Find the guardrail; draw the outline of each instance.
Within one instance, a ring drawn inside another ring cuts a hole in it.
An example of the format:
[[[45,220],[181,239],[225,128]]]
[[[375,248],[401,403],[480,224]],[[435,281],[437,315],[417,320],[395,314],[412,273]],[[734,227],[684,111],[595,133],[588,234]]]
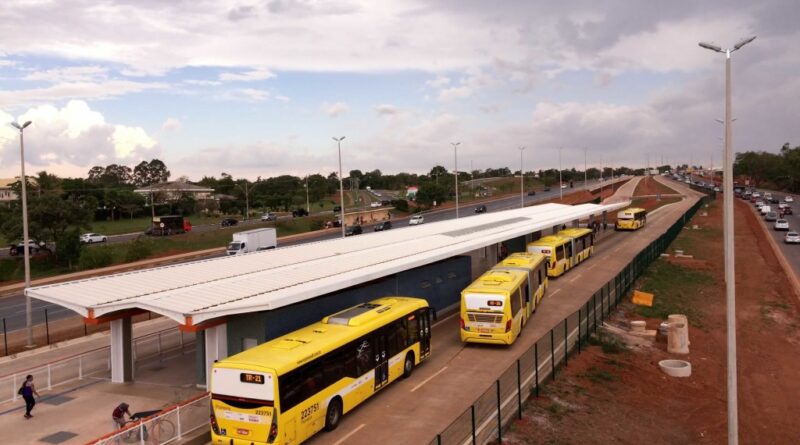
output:
[[[186,401],[169,407],[149,417],[129,423],[126,427],[95,440],[90,441],[85,445],[99,445],[127,443],[161,445],[181,440],[188,434],[203,427],[208,428],[208,421],[210,413],[210,394],[205,393]]]
[[[680,233],[686,223],[708,198],[703,198],[697,202],[675,223],[664,233],[641,251],[612,279],[591,296],[581,308],[550,329],[549,333],[537,340],[534,345],[519,356],[511,366],[460,415],[431,441],[429,445],[454,444],[458,445],[483,444],[496,440],[502,444],[503,426],[514,417],[521,418],[524,401],[531,395],[538,396],[541,385],[548,379],[555,380],[559,368],[567,366],[570,354],[581,350],[588,341],[589,335],[597,330],[598,322],[601,326],[605,318],[630,291],[633,284],[650,263],[656,259]]]
[[[50,390],[55,387],[77,380],[81,380],[90,375],[110,371],[110,346],[105,346],[56,360],[46,364],[22,370],[0,377],[0,403],[15,401],[21,397],[16,393],[27,375],[33,375],[39,390]],[[156,357],[162,358],[168,354],[178,353],[182,354],[193,350],[195,339],[193,335],[186,335],[177,328],[170,328],[141,336],[133,340],[132,357],[134,363]]]

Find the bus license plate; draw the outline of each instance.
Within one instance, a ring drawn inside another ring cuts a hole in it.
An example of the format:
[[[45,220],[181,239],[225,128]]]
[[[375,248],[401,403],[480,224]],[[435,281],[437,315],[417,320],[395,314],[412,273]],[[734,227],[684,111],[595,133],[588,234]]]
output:
[[[490,333],[491,331],[491,329],[489,328],[480,328],[477,330],[481,333]]]

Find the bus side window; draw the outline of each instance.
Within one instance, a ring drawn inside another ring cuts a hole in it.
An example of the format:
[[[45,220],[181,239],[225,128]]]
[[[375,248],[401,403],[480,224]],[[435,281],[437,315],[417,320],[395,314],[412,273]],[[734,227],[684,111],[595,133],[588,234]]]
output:
[[[511,306],[511,313],[512,317],[518,313],[520,306],[521,288],[519,288],[510,294]]]
[[[541,285],[543,280],[542,279],[542,266],[540,266],[538,270],[538,276],[537,287]]]
[[[370,340],[365,338],[356,342],[356,357],[357,375],[362,375],[374,368],[373,363],[373,348]]]
[[[419,315],[415,313],[415,314],[407,316],[406,319],[408,323],[408,345],[418,342],[420,340],[419,329]]]

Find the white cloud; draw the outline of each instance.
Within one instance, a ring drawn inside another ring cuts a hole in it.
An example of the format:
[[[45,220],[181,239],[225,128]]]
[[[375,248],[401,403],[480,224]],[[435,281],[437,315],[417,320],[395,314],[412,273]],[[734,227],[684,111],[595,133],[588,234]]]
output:
[[[258,69],[254,70],[238,73],[234,73],[228,72],[220,74],[219,79],[223,81],[254,81],[270,79],[275,77],[275,74],[270,71],[266,69]]]
[[[241,89],[236,89],[223,92],[215,96],[216,99],[223,100],[250,102],[262,102],[267,100],[272,96],[269,92],[264,90],[248,88],[243,88]]]
[[[445,76],[439,75],[435,79],[429,80],[425,82],[427,86],[437,89],[445,86],[450,83],[451,79]]]
[[[473,93],[473,88],[466,86],[459,86],[445,89],[440,92],[438,98],[441,101],[448,101],[470,97]]]
[[[71,82],[89,82],[106,79],[109,68],[97,66],[77,66],[73,67],[58,68],[42,71],[32,72],[23,77],[24,80],[39,81],[44,81],[52,83]]]
[[[380,116],[391,116],[396,115],[400,112],[399,108],[393,105],[389,104],[382,104],[375,107],[376,113]]]
[[[213,86],[220,85],[223,83],[219,81],[206,80],[196,79],[188,79],[190,80],[185,80],[184,83],[192,85],[205,86]]]
[[[276,95],[275,98],[277,100],[285,103],[290,102],[291,99],[289,97],[282,95]]]
[[[156,157],[160,154],[160,146],[143,128],[108,123],[102,114],[90,108],[88,104],[82,101],[73,100],[68,102],[64,107],[58,108],[51,105],[41,105],[29,109],[17,117],[0,110],[0,120],[7,121],[17,120],[24,121],[29,120],[33,122],[25,131],[26,162],[35,170],[43,169],[60,174],[76,174],[83,177],[90,167],[98,163],[135,163],[142,159]],[[13,173],[18,166],[18,147],[13,143],[5,140],[15,141],[15,133],[0,126],[0,176],[6,176]]]
[[[10,90],[0,91],[0,107],[7,108],[26,106],[43,103],[50,103],[73,99],[102,99],[151,90],[167,89],[168,85],[164,83],[146,83],[117,80],[97,82],[74,82],[60,83],[46,87],[17,90]]]
[[[160,128],[164,131],[177,131],[182,128],[182,124],[179,119],[172,117],[168,117],[164,122]]]
[[[349,111],[349,107],[345,103],[341,102],[329,103],[325,102],[320,106],[320,110],[324,113],[330,117],[334,118],[344,114]]]

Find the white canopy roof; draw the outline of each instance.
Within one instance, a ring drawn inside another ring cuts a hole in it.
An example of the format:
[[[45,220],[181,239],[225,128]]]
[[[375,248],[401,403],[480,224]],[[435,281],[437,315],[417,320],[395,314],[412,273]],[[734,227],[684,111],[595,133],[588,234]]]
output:
[[[630,204],[625,202],[608,205],[585,204],[574,206],[558,204],[546,204],[468,217],[346,238],[314,242],[236,256],[217,258],[31,288],[25,291],[28,296],[61,305],[88,317],[98,317],[115,311],[138,308],[158,313],[188,325],[227,315],[274,309],[343,289],[406,270],[462,254],[513,238],[593,215],[601,215],[603,211],[611,212]]]

